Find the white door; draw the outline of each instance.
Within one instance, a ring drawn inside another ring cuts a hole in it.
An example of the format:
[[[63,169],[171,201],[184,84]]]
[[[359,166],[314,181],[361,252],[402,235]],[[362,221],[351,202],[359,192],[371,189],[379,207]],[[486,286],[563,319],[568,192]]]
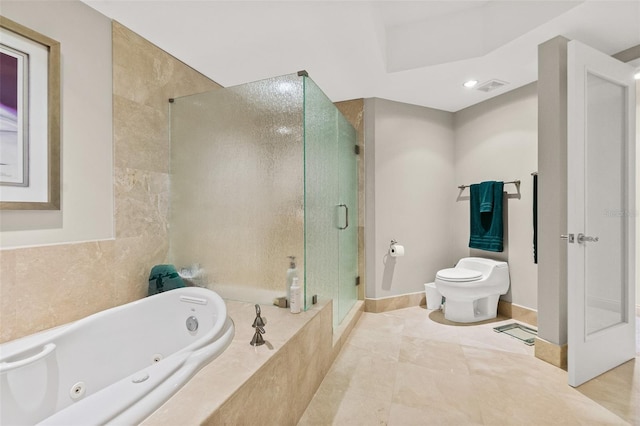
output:
[[[570,386],[577,386],[635,357],[635,213],[635,84],[631,67],[576,41],[568,43],[568,229],[574,240],[568,240],[568,374]]]

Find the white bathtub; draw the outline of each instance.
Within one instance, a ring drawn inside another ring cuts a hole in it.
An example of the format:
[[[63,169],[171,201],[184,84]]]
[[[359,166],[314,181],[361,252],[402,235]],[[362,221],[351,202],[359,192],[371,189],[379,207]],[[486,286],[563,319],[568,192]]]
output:
[[[0,424],[4,426],[36,424],[57,425],[137,424],[159,407],[201,368],[224,351],[234,336],[234,326],[227,314],[225,303],[216,292],[202,288],[187,287],[166,292],[95,314],[75,322],[0,345]],[[189,332],[188,327],[197,323],[197,329]]]

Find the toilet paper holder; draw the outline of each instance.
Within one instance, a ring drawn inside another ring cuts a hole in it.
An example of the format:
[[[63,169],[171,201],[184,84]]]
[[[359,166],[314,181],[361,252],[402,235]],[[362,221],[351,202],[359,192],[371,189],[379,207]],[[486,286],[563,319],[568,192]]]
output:
[[[405,250],[403,246],[399,244],[398,244],[396,240],[392,239],[390,243],[389,250],[389,255],[392,257],[400,257],[404,256],[405,252]]]

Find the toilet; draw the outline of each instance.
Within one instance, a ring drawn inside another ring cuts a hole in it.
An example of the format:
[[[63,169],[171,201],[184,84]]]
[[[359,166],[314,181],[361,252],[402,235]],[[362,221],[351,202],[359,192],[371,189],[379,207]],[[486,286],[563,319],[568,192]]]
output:
[[[436,288],[445,298],[444,313],[446,319],[455,322],[465,323],[476,322],[496,318],[498,300],[501,294],[506,294],[509,288],[510,282],[507,262],[476,257],[462,258],[454,268],[443,269],[437,272],[435,282]]]

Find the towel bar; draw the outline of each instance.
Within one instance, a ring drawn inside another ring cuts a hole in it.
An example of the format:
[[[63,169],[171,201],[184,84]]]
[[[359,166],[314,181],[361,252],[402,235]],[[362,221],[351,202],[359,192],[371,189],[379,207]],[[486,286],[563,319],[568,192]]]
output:
[[[520,180],[513,180],[515,181],[504,182],[504,184],[514,184],[517,186],[518,186],[522,183],[521,182]],[[472,186],[470,185],[459,185],[458,188],[462,190],[466,188]]]

